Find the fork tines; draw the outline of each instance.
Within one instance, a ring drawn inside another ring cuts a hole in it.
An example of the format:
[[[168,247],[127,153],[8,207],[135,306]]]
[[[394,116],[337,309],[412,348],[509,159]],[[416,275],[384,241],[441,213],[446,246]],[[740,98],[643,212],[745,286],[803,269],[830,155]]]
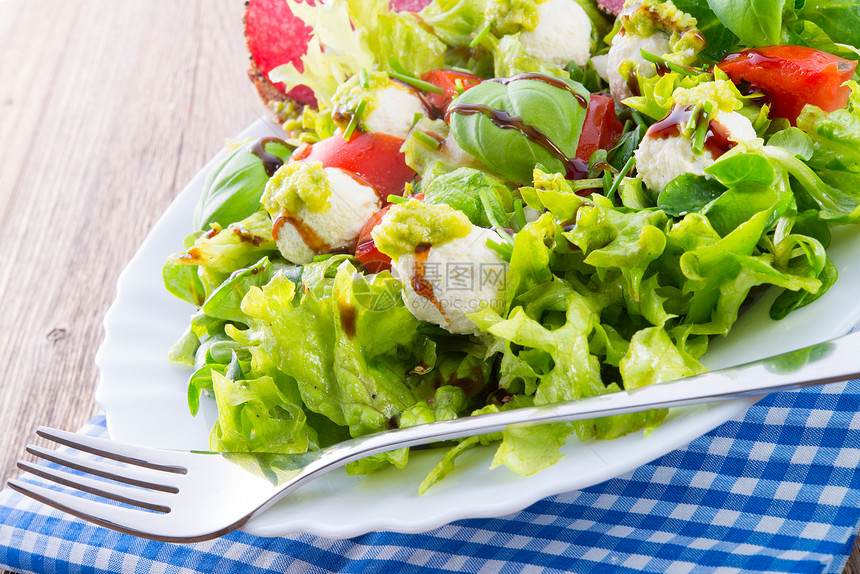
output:
[[[62,486],[116,502],[161,514],[170,513],[169,496],[178,493],[179,489],[172,477],[178,478],[188,472],[184,466],[176,464],[174,453],[119,443],[100,438],[81,435],[41,426],[36,433],[40,436],[69,448],[116,462],[104,462],[93,457],[61,450],[53,450],[31,445],[27,446],[26,451],[50,464],[35,464],[25,461],[18,461],[18,467],[26,472]],[[138,510],[86,498],[28,481],[9,479],[8,486],[45,504],[87,520],[118,529],[116,525],[138,520],[147,514]]]

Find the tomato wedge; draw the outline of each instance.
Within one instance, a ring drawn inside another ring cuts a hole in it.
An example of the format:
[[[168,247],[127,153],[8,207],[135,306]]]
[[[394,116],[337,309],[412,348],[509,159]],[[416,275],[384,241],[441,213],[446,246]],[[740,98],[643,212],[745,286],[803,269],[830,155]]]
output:
[[[434,93],[430,92],[425,95],[425,101],[440,112],[444,113],[451,102],[461,91],[467,90],[477,85],[483,81],[482,78],[473,74],[447,69],[436,69],[425,73],[421,77],[421,79],[434,85],[442,90],[442,94]]]
[[[599,149],[610,150],[623,131],[623,126],[616,114],[614,101],[609,95],[600,93],[591,93],[586,117],[584,121],[576,153],[576,157],[587,162],[595,151]]]
[[[828,112],[845,107],[851,90],[842,83],[852,78],[857,63],[822,51],[800,46],[782,45],[749,49],[727,55],[717,67],[726,72],[735,84],[749,83],[750,90],[763,93],[771,105],[771,116],[785,118],[794,124],[804,105],[811,104],[819,107]]]
[[[400,150],[405,140],[388,134],[355,132],[347,142],[339,131],[333,136],[312,144],[304,144],[293,152],[291,159],[295,161],[304,160],[321,162],[324,167],[339,168],[354,174],[371,186],[383,200],[389,195],[402,195],[405,184],[413,179],[416,174],[405,162],[405,155]]]
[[[375,243],[371,235],[372,229],[379,224],[383,217],[390,209],[391,205],[388,205],[376,213],[366,222],[359,235],[356,249],[355,256],[366,269],[368,273],[378,273],[382,271],[391,269],[391,258],[381,252],[376,248]]]
[[[385,270],[390,270],[392,261],[389,257],[378,250],[372,237],[371,232],[381,221],[393,204],[389,204],[379,211],[374,214],[365,224],[360,233],[358,238],[355,256],[362,264],[369,273],[378,273]],[[423,202],[424,196],[423,192],[409,197]]]

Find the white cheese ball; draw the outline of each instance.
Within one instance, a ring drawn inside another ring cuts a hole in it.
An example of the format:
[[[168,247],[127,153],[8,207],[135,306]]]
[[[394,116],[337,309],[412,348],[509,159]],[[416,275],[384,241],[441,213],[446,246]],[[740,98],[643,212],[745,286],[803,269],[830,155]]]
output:
[[[422,101],[413,90],[396,82],[392,82],[391,84],[380,89],[374,96],[374,103],[373,108],[364,118],[364,126],[369,131],[387,134],[406,139],[413,125],[416,113],[423,115],[427,113]]]
[[[666,137],[656,137],[648,131],[634,154],[638,173],[647,187],[659,193],[670,181],[685,173],[706,176],[704,170],[715,162],[713,154],[706,149],[699,155],[693,151],[691,140],[683,135],[677,135]],[[747,141],[756,138],[755,131],[749,119],[737,112],[725,113],[717,113],[713,120],[726,128],[729,132],[728,139],[735,142]]]
[[[358,183],[349,173],[337,168],[324,168],[331,191],[328,202],[329,209],[319,212],[310,211],[304,205],[294,217],[299,223],[284,222],[279,230],[276,242],[279,250],[286,259],[297,264],[310,263],[319,252],[311,247],[317,240],[323,243],[328,249],[322,252],[344,250],[353,251],[360,232],[365,224],[381,207],[381,202],[374,188]]]
[[[502,241],[494,230],[474,226],[469,235],[429,248],[425,262],[423,277],[417,277],[418,281],[423,280],[432,286],[432,296],[425,296],[416,292],[414,284],[416,280],[416,255],[411,253],[400,256],[394,265],[394,270],[402,283],[405,304],[416,318],[436,324],[454,334],[473,334],[479,332],[478,327],[465,316],[488,307],[500,313],[504,312],[507,264],[498,253],[487,247],[487,240]]]
[[[625,59],[638,63],[638,74],[644,77],[653,77],[656,73],[655,66],[641,57],[641,50],[660,56],[671,51],[669,35],[658,32],[650,36],[644,37],[628,33],[623,30],[613,37],[606,61],[606,73],[612,97],[619,102],[633,95],[627,84],[627,79],[619,73],[619,67]]]
[[[557,68],[563,68],[571,61],[582,67],[590,58],[592,23],[584,9],[574,0],[548,0],[537,7],[539,22],[533,31],[522,32],[519,38],[527,55],[548,63]]]

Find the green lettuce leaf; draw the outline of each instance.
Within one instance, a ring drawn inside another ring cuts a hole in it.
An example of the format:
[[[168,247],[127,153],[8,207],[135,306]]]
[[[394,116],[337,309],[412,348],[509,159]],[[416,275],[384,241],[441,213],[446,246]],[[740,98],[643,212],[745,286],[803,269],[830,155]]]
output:
[[[762,211],[721,239],[702,216],[695,214],[688,215],[668,233],[673,252],[677,246],[683,251],[679,259],[680,270],[683,274],[682,289],[689,297],[689,305],[684,322],[690,325],[690,332],[694,334],[726,334],[737,318],[738,312],[752,287],[762,284],[771,284],[795,291],[801,289],[815,293],[821,284],[817,279],[779,272],[773,265],[773,256],[769,254],[755,255],[756,246],[771,216],[768,211]]]
[[[856,48],[860,47],[860,28],[857,24],[860,20],[860,4],[855,0],[806,0],[797,12],[797,17],[813,23],[820,28],[832,39],[843,44]]]
[[[434,0],[421,10],[420,15],[423,20],[433,28],[435,34],[450,46],[468,45],[484,25],[484,0]]]
[[[472,223],[481,227],[507,226],[509,217],[505,207],[505,198],[510,205],[511,191],[498,180],[477,169],[466,167],[461,167],[449,172],[436,175],[432,171],[425,174],[421,190],[425,195],[424,202],[434,204],[445,204],[466,214]]]
[[[224,374],[213,368],[211,373],[214,395],[218,408],[218,418],[210,434],[210,449],[214,451],[292,453],[306,452],[310,448],[316,448],[316,434],[307,424],[300,397],[294,380],[279,374],[277,380],[270,375],[247,380],[234,355],[234,360]]]
[[[277,254],[277,247],[272,235],[272,221],[265,212],[256,212],[250,216],[223,229],[216,225],[210,232],[204,233],[197,232],[190,237],[190,244],[185,252],[172,255],[164,265],[162,274],[165,286],[170,293],[197,306],[201,306],[211,293],[229,277],[234,270],[247,267],[258,261],[261,257]]]
[[[860,173],[860,110],[844,109],[826,113],[814,106],[806,105],[797,120],[798,127],[810,136],[813,143],[812,155],[808,164],[818,171]],[[854,89],[860,92],[860,88],[854,83]]]
[[[296,380],[304,403],[311,411],[324,415],[338,425],[349,427],[351,434],[357,436],[386,429],[406,409],[417,402],[404,376],[418,363],[416,351],[424,337],[417,330],[419,323],[402,303],[399,284],[388,272],[362,277],[348,261],[333,258],[325,262],[306,266],[302,278],[303,290],[298,293],[294,283],[279,272],[262,288],[251,287],[242,303],[242,311],[248,315],[252,336],[277,365],[278,369]],[[335,270],[333,279],[326,276],[328,270]]]
[[[296,0],[287,0],[290,10],[314,31],[306,53],[301,59],[302,72],[292,63],[277,67],[269,74],[271,81],[285,83],[287,91],[299,85],[309,86],[322,107],[331,108],[331,99],[340,84],[363,69],[372,70],[377,63],[382,71],[392,71],[392,60],[410,75],[418,76],[429,70],[443,67],[446,46],[443,42],[422,27],[416,15],[408,12],[395,13],[391,11],[387,0],[338,0],[312,5]]]

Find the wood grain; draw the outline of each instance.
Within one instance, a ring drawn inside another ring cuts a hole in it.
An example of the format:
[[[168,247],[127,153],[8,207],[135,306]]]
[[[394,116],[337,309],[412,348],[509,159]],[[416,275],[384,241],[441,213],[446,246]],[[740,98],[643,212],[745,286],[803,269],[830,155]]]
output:
[[[234,0],[148,0],[144,2],[97,0],[0,0],[0,304],[3,320],[0,333],[0,479],[16,475],[15,463],[40,424],[77,430],[97,412],[93,394],[98,375],[93,358],[103,338],[102,318],[114,297],[117,278],[159,216],[188,181],[225,142],[266,112],[246,77],[247,61],[241,23],[244,3]]]
[[[245,75],[247,64],[241,26],[243,3],[237,0],[148,0],[144,2],[97,0],[0,0],[0,299],[3,320],[0,331],[0,468],[2,481],[17,474],[15,464],[39,425],[78,429],[97,411],[92,395],[98,378],[93,358],[103,337],[102,318],[115,295],[115,281],[153,224],[186,183],[229,137],[266,113]],[[856,548],[846,572],[859,574]]]

